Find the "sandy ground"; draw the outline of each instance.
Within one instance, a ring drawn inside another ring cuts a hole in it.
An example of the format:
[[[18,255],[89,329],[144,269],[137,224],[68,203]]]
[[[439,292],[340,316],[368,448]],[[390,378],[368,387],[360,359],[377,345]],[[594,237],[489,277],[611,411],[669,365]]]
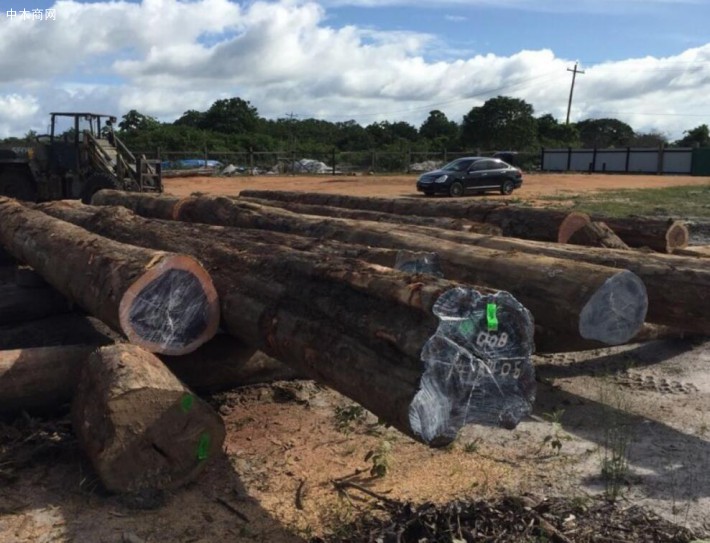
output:
[[[302,177],[286,176],[264,176],[173,178],[164,180],[165,191],[176,196],[187,196],[194,192],[202,192],[208,194],[236,195],[242,190],[248,189],[261,190],[292,190],[389,197],[412,196],[420,195],[415,189],[416,175],[386,176],[306,176]],[[709,177],[637,175],[565,174],[525,174],[522,187],[514,192],[512,196],[501,196],[492,192],[486,194],[486,198],[510,199],[508,198],[534,199],[540,196],[565,196],[583,192],[607,190],[642,188],[654,188],[690,185],[710,185]]]
[[[584,501],[587,496],[611,491],[601,475],[613,449],[629,460],[629,471],[618,479],[621,505],[641,504],[677,523],[710,534],[710,341],[675,340],[578,353],[537,356],[538,394],[534,415],[512,431],[468,426],[452,448],[431,450],[365,416],[343,428],[335,414],[338,407],[353,405],[339,394],[308,381],[253,387],[231,392],[214,399],[228,429],[224,455],[214,461],[200,480],[186,488],[146,501],[106,495],[73,442],[66,419],[58,420],[55,431],[46,435],[47,444],[11,481],[0,479],[0,542],[201,542],[246,541],[283,542],[305,541],[329,528],[335,531],[368,507],[361,492],[339,495],[331,481],[358,472],[354,479],[365,487],[393,498],[422,502],[528,493],[538,496],[564,496]],[[387,178],[211,178],[166,180],[166,191],[180,196],[200,191],[233,195],[248,187],[398,196],[413,194],[414,176]],[[541,194],[595,190],[709,183],[708,178],[580,175],[529,175],[516,197],[532,199]],[[389,467],[384,478],[371,478],[369,451],[381,452]]]

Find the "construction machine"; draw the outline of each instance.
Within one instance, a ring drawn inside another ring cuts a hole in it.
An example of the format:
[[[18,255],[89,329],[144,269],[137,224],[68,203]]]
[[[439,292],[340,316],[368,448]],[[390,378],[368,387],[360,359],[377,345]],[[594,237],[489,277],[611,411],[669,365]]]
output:
[[[163,192],[160,161],[134,156],[114,132],[115,116],[91,113],[56,112],[51,114],[50,134],[36,136],[34,141],[26,147],[0,148],[0,194],[28,201],[42,201],[79,198],[87,204],[96,191],[107,188],[130,191],[151,192]],[[60,124],[66,125],[68,120],[71,126],[60,134]]]

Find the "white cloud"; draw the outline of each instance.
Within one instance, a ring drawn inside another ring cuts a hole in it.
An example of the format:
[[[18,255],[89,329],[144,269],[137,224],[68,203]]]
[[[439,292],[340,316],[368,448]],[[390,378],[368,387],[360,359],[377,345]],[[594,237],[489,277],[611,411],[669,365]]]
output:
[[[428,52],[442,45],[438,37],[414,32],[386,32],[352,26],[332,27],[324,6],[309,1],[256,2],[243,6],[224,0],[145,0],[139,4],[120,1],[85,4],[64,0],[56,3],[57,21],[29,22],[0,20],[0,137],[45,127],[50,110],[91,110],[122,115],[131,108],[171,121],[188,109],[206,110],[216,99],[237,96],[249,101],[266,117],[281,117],[290,112],[331,120],[355,119],[365,125],[378,120],[404,120],[418,126],[432,109],[440,109],[457,122],[473,107],[500,93],[522,98],[534,105],[537,114],[550,113],[563,120],[565,116],[571,75],[565,70],[574,63],[556,56],[551,50],[521,51],[510,56],[465,54],[457,60],[431,62]],[[674,137],[710,119],[684,115],[710,112],[705,99],[710,89],[710,43],[667,58],[641,58],[584,67],[586,74],[578,76],[572,117],[575,121],[590,116],[613,116],[630,123],[636,130],[660,130]],[[527,0],[506,0],[506,5],[523,7]]]

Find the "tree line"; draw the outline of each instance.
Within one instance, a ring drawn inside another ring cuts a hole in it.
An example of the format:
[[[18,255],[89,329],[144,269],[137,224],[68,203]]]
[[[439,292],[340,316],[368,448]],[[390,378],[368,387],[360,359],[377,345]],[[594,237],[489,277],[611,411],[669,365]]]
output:
[[[134,110],[125,114],[118,125],[119,135],[130,148],[141,150],[159,149],[174,152],[208,149],[212,152],[261,152],[295,150],[302,154],[312,153],[321,155],[334,149],[341,152],[370,150],[427,152],[480,150],[489,151],[498,150],[535,151],[541,148],[579,147],[588,148],[671,146],[710,146],[709,126],[704,124],[686,131],[681,139],[671,142],[660,132],[635,132],[631,126],[615,118],[588,119],[569,124],[559,123],[550,113],[535,117],[533,106],[521,99],[500,96],[487,100],[482,106],[474,107],[464,116],[460,123],[450,119],[440,110],[432,110],[419,128],[407,122],[380,121],[363,126],[355,121],[333,122],[310,118],[306,119],[292,118],[267,119],[260,116],[256,107],[238,97],[217,100],[205,111],[189,110],[173,122],[163,122]],[[10,143],[21,143],[22,138],[11,138]]]

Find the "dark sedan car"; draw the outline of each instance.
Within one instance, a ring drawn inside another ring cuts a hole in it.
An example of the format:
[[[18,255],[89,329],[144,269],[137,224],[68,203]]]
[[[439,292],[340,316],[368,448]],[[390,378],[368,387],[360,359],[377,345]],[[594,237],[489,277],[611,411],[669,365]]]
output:
[[[442,194],[453,196],[460,196],[494,190],[500,191],[504,195],[510,194],[522,185],[522,173],[520,169],[514,167],[499,159],[484,157],[466,157],[454,160],[440,169],[422,174],[417,181],[417,190],[427,195]]]

